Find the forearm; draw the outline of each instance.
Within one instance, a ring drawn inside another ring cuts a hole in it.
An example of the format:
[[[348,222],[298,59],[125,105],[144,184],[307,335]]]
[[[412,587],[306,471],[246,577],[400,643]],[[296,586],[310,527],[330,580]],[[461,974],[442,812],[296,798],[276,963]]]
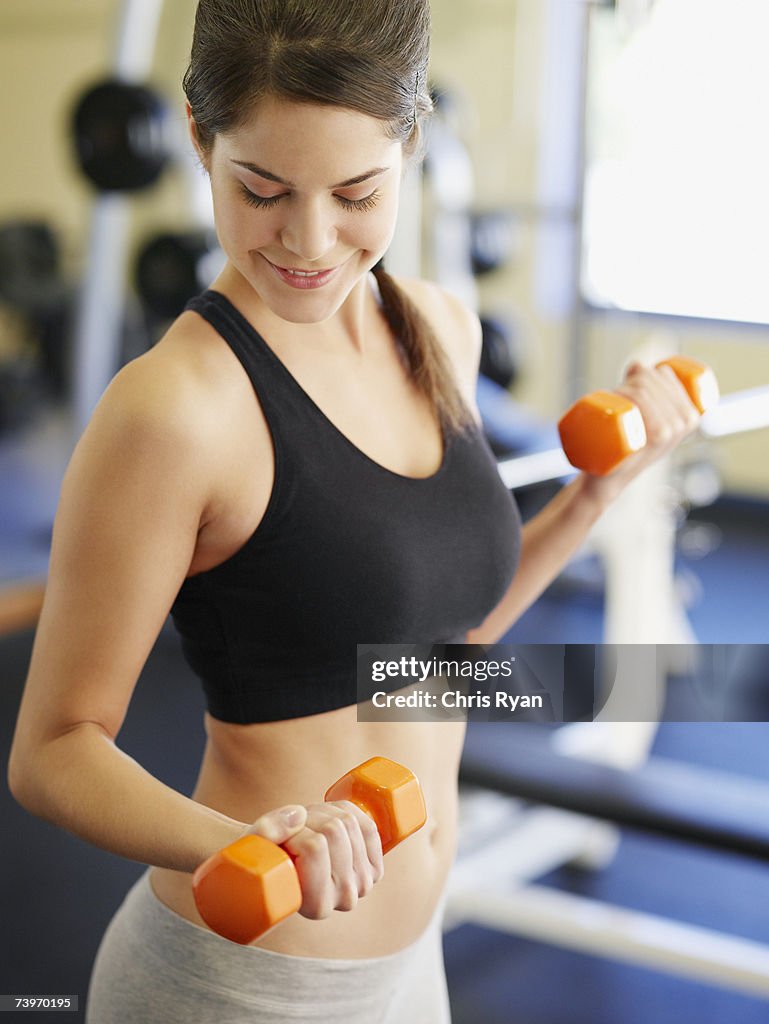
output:
[[[516,573],[504,597],[479,627],[467,634],[467,643],[489,643],[498,641],[520,616],[541,594],[556,577],[577,551],[609,503],[607,497],[595,487],[593,479],[585,475],[580,475],[562,488],[541,511],[524,525],[522,533],[521,555]]]
[[[115,745],[106,732],[93,722],[85,724],[45,744],[36,755],[34,767],[24,766],[23,781],[12,783],[15,798],[33,814],[67,830],[84,840],[118,855],[144,863],[189,872],[194,870],[204,859],[242,834],[247,826],[180,794],[154,777]],[[21,769],[15,773],[17,781],[22,773]]]

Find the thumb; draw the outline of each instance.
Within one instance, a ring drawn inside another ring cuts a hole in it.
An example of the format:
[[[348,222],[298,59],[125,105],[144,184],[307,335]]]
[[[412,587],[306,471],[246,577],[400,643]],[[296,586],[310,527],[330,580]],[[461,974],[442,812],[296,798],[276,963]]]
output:
[[[257,834],[277,844],[282,844],[301,830],[305,825],[308,813],[303,805],[286,805],[261,815],[254,823],[248,831],[253,834]]]

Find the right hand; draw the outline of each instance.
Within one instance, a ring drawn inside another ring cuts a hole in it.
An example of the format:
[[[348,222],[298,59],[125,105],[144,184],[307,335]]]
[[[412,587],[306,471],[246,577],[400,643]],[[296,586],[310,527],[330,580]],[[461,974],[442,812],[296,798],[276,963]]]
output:
[[[264,814],[253,823],[244,834],[257,834],[279,845],[291,855],[298,875],[302,894],[302,904],[298,913],[309,919],[318,920],[328,917],[334,910],[351,911],[383,876],[383,857],[379,833],[374,822],[365,812],[349,801],[330,801],[312,805],[287,805]]]

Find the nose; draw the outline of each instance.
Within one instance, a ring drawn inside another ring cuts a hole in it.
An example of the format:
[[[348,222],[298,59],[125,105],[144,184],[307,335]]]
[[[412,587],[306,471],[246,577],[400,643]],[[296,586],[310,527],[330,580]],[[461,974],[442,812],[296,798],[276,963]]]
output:
[[[321,259],[335,247],[337,239],[337,232],[334,212],[319,198],[296,204],[291,210],[281,232],[281,242],[283,247],[308,263],[313,263]]]

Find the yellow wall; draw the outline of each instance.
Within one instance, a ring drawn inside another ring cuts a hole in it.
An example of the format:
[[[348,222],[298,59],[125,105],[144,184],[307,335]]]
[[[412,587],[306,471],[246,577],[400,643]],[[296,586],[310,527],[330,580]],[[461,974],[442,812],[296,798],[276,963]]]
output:
[[[480,294],[485,308],[509,313],[516,319],[524,345],[522,372],[515,397],[553,418],[563,407],[571,328],[567,321],[547,316],[536,306],[533,275],[539,235],[536,206],[536,180],[540,149],[540,116],[546,0],[433,0],[433,79],[465,94],[466,138],[474,159],[479,207],[515,207],[520,214],[514,266],[483,281]],[[108,70],[118,6],[115,0],[3,0],[0,4],[0,122],[3,126],[0,220],[15,216],[40,216],[57,225],[72,269],[81,265],[91,192],[73,167],[68,130],[70,110],[82,87]],[[681,321],[672,325],[683,350],[712,362],[725,392],[769,381],[769,332],[765,329]],[[658,325],[650,318],[598,316],[589,318],[585,326],[590,387],[612,384],[630,350]],[[195,0],[166,0],[152,80],[177,106],[177,117],[182,120],[180,80],[187,60]],[[767,430],[717,443],[717,454],[729,490],[769,496],[769,470]],[[134,201],[136,241],[165,226],[184,225],[189,200],[179,173],[167,175],[156,189]]]
[[[0,7],[0,122],[3,136],[2,185],[0,192],[0,220],[15,217],[40,217],[56,225],[62,233],[69,253],[75,256],[79,248],[89,193],[75,173],[66,128],[72,103],[83,85],[102,71],[106,58],[103,42],[108,31],[110,4],[103,0],[36,0],[35,4],[20,0],[4,0]]]
[[[82,263],[88,216],[93,194],[76,167],[72,151],[70,126],[73,107],[86,87],[110,72],[119,5],[113,0],[2,0],[0,7],[0,122],[3,127],[3,159],[0,174],[0,221],[15,217],[42,218],[57,228],[70,268],[77,271]],[[180,81],[189,51],[195,5],[192,0],[165,0],[152,81],[177,108],[178,120],[184,120]],[[166,175],[154,191],[133,200],[137,239],[152,230],[154,224],[184,223],[187,202],[179,173]]]

